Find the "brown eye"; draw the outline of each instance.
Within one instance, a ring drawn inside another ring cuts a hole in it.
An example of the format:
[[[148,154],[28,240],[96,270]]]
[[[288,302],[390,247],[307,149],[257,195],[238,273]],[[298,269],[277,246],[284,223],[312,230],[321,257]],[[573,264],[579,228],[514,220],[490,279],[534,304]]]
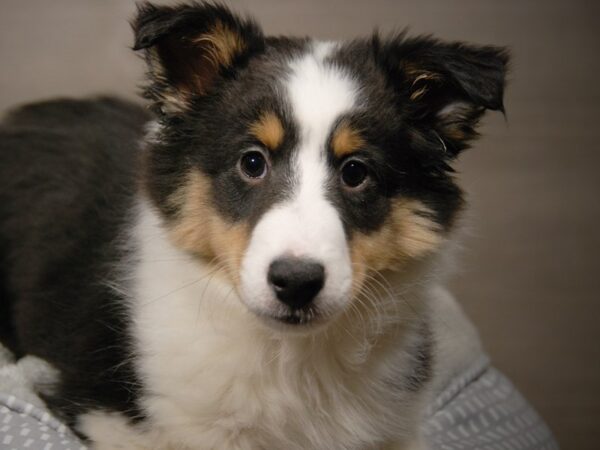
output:
[[[267,172],[267,163],[265,158],[261,152],[255,151],[251,151],[244,154],[240,160],[240,168],[244,175],[250,178],[255,179],[263,178]]]
[[[366,166],[362,162],[355,160],[350,160],[344,164],[341,170],[341,178],[344,184],[350,188],[354,188],[358,187],[363,184],[366,179],[368,175],[368,170]]]

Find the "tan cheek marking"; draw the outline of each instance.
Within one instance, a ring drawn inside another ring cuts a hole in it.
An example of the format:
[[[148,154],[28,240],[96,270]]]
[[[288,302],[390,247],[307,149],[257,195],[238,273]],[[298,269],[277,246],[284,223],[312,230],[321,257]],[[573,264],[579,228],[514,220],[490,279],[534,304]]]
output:
[[[355,289],[360,287],[368,273],[386,270],[398,270],[407,265],[410,261],[424,256],[435,250],[444,240],[443,231],[440,225],[427,217],[432,212],[418,200],[398,200],[393,203],[391,214],[381,229],[374,233],[367,235],[360,233],[355,234],[350,243],[350,248],[353,270]]]
[[[177,246],[189,252],[210,260],[215,264],[222,265],[227,274],[235,285],[239,285],[239,274],[242,258],[248,244],[249,236],[248,227],[244,224],[230,224],[221,217],[212,205],[211,200],[210,184],[202,174],[197,171],[192,171],[189,176],[187,181],[170,200],[180,209],[179,217],[169,230],[170,237]]]
[[[205,46],[207,50],[207,57],[218,67],[226,67],[230,65],[235,57],[244,51],[245,44],[240,35],[219,21],[214,26],[210,31],[199,36],[192,41]]]
[[[348,123],[343,123],[338,126],[333,135],[331,145],[334,153],[339,159],[360,149],[365,146],[365,142],[359,131],[353,128]]]
[[[270,150],[275,150],[282,144],[284,137],[284,129],[280,119],[273,112],[269,112],[262,115],[261,118],[250,126],[250,133],[266,146]]]

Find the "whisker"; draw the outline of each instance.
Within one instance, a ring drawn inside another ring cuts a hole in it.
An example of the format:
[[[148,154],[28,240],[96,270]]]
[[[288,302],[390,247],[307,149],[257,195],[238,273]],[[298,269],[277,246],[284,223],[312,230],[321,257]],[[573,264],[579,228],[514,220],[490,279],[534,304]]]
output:
[[[207,274],[193,281],[188,282],[183,285],[176,288],[167,293],[163,294],[148,301],[143,303],[142,305],[145,306],[152,303],[157,301],[168,297],[175,293],[185,289],[198,283],[202,281],[212,274],[216,269],[213,269]]]

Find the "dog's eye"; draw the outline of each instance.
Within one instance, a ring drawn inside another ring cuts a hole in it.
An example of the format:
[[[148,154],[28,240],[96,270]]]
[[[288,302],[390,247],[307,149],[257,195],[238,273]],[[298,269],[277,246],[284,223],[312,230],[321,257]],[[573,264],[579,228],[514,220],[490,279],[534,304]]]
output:
[[[255,151],[251,151],[244,154],[240,160],[240,168],[243,174],[247,177],[253,179],[258,179],[262,178],[266,175],[267,171],[267,163],[265,158],[261,152]]]
[[[351,188],[356,188],[364,183],[368,175],[368,170],[366,166],[362,162],[355,160],[349,160],[342,166],[341,171],[341,179],[343,183],[347,186]]]

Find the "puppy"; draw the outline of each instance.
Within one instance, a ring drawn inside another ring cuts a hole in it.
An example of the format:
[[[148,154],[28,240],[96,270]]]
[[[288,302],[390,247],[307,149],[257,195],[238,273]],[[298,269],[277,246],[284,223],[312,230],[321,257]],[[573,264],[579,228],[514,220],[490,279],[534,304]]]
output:
[[[116,99],[62,100],[26,106],[7,116],[0,133],[0,280],[2,339],[18,354],[36,355],[53,365],[59,376],[43,396],[49,407],[96,449],[328,449],[424,449],[419,426],[431,396],[480,352],[477,335],[450,296],[440,287],[464,202],[450,165],[476,135],[476,124],[486,110],[502,110],[508,54],[504,49],[442,42],[429,37],[379,36],[345,42],[321,42],[306,38],[266,37],[255,22],[235,15],[223,6],[201,3],[168,7],[143,3],[133,23],[136,50],[146,55],[148,80],[143,92],[152,112]]]

